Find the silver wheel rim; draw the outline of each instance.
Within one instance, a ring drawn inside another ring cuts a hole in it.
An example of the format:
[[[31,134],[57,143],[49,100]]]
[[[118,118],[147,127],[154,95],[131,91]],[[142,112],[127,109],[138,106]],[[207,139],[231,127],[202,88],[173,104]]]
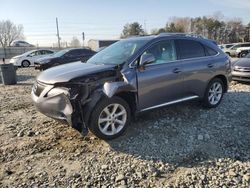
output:
[[[120,104],[116,103],[109,105],[103,109],[99,116],[98,123],[99,130],[104,134],[110,136],[114,135],[120,132],[124,127],[126,123],[127,119],[127,112],[125,108]]]
[[[211,105],[215,105],[219,103],[222,97],[223,90],[222,86],[220,82],[214,82],[211,86],[209,90],[209,93],[208,98],[209,102]]]
[[[23,65],[24,67],[28,67],[29,66],[29,62],[25,61],[24,60]]]

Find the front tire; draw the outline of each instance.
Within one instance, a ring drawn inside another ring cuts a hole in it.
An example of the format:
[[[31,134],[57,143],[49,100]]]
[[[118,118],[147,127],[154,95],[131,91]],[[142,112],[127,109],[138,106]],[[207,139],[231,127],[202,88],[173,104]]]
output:
[[[113,139],[118,137],[123,134],[127,127],[130,121],[131,116],[130,111],[131,113],[129,106],[126,101],[119,97],[113,97],[111,98],[104,98],[97,104],[92,113],[89,128],[93,134],[102,139],[107,140]]]
[[[25,67],[26,68],[30,66],[30,62],[28,60],[24,60],[23,62],[22,60],[22,67]]]
[[[213,78],[209,83],[207,87],[203,101],[203,105],[208,108],[214,108],[218,106],[221,102],[224,94],[225,88],[225,86],[222,80],[218,78]]]

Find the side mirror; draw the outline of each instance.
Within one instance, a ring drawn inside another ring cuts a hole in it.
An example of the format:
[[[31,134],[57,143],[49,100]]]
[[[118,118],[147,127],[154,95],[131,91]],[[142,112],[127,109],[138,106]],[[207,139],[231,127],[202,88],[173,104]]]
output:
[[[154,58],[153,54],[147,53],[149,54],[143,54],[141,57],[140,62],[140,66],[144,66],[144,65],[153,63],[155,60],[155,56]]]

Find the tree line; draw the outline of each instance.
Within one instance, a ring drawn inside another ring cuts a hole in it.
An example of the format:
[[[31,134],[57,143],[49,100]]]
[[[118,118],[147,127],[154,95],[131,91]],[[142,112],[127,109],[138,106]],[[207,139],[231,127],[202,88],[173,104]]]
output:
[[[217,13],[212,16],[194,17],[196,18],[186,17],[171,17],[164,27],[160,28],[153,29],[149,34],[144,30],[142,25],[137,22],[126,24],[123,29],[121,36],[121,38],[125,38],[129,36],[140,35],[155,34],[164,33],[162,32],[192,33],[197,34],[216,41],[220,44],[227,43],[250,42],[250,22],[245,26],[240,18],[224,19],[224,17],[221,13]]]

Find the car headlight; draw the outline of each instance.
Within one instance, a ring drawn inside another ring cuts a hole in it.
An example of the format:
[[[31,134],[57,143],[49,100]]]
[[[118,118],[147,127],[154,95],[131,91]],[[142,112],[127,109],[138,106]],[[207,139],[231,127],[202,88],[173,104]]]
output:
[[[50,90],[47,94],[48,97],[56,96],[61,94],[65,94],[67,97],[69,94],[68,88],[54,88]]]

